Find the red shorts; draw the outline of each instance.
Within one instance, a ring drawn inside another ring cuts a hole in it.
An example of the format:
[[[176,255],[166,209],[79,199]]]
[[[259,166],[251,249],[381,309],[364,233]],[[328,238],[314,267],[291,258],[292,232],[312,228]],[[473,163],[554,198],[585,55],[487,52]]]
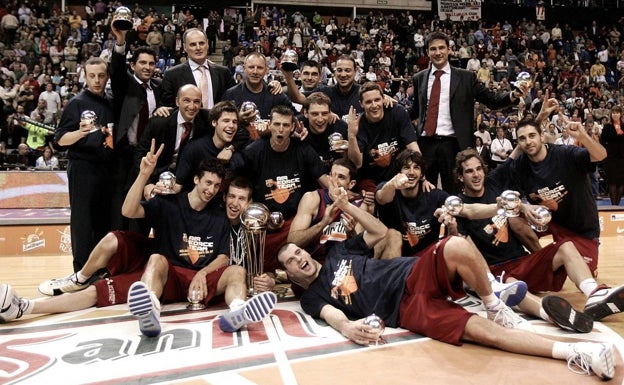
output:
[[[278,230],[272,231],[268,230],[266,234],[264,253],[264,272],[273,272],[280,267],[277,261],[277,253],[280,247],[284,245],[287,241],[289,231],[294,217],[285,221],[282,227]]]
[[[140,280],[151,253],[151,244],[152,240],[141,234],[131,232],[115,231],[113,235],[117,236],[118,246],[117,252],[111,259],[107,267],[112,275],[108,278],[96,281],[94,285],[97,293],[97,307],[111,306],[112,305],[126,303],[128,290],[133,283]],[[198,271],[173,265],[168,260],[168,274],[161,298],[162,303],[168,303],[186,301],[190,282]],[[207,303],[214,297],[219,279],[228,265],[209,273],[206,278],[208,293],[203,303]]]
[[[503,279],[507,277],[512,277],[525,282],[531,292],[546,291],[560,291],[567,277],[567,273],[564,266],[559,267],[557,270],[553,271],[553,259],[559,248],[565,241],[560,242],[554,242],[531,254],[496,265],[489,266],[493,275],[498,276],[505,272]]]
[[[583,237],[576,233],[555,223],[548,223],[548,232],[552,234],[554,242],[563,242],[566,240],[573,242],[575,246],[589,267],[594,277],[597,277],[597,270],[599,251],[599,242],[598,238],[590,239]]]
[[[419,253],[420,257],[413,267],[408,277],[399,310],[399,325],[404,328],[416,333],[424,335],[437,340],[456,345],[461,345],[460,341],[469,318],[474,315],[460,306],[446,299],[449,296],[454,299],[462,298],[466,295],[463,289],[463,280],[458,276],[452,283],[449,279],[447,268],[443,257],[444,253],[443,249],[449,236],[426,248]]]

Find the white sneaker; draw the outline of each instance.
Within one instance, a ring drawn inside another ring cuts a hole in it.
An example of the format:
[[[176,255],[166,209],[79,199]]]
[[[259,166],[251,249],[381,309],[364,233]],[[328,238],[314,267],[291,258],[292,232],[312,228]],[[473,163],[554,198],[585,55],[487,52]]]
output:
[[[232,309],[219,317],[219,326],[222,331],[231,333],[235,332],[247,324],[261,321],[265,317],[271,313],[277,302],[277,296],[272,292],[261,292],[245,302],[244,305],[236,309]]]
[[[592,317],[596,322],[608,316],[624,311],[624,285],[614,288],[610,288],[605,285],[601,285],[594,290],[594,291],[588,298],[584,310],[584,312]]]
[[[75,273],[73,273],[68,276],[63,278],[57,279],[53,279],[45,281],[39,285],[38,289],[40,293],[49,296],[55,296],[60,295],[64,293],[74,292],[82,290],[86,288],[90,285],[88,281],[86,282],[79,282]]]
[[[572,371],[578,374],[585,374],[590,375],[592,370],[601,380],[611,380],[614,376],[616,364],[614,360],[612,344],[607,343],[579,342],[572,344],[574,353],[567,358],[568,364],[568,368]]]
[[[5,323],[21,317],[28,306],[28,302],[20,297],[18,297],[13,288],[7,284],[0,284],[0,323]]]
[[[497,280],[489,271],[487,274],[494,294],[504,302],[508,306],[512,307],[518,305],[525,297],[528,289],[526,283],[522,281],[517,281],[506,283],[503,282],[504,271]]]
[[[161,332],[161,327],[159,319],[160,313],[160,303],[153,292],[152,293],[142,281],[136,281],[130,287],[127,299],[130,312],[136,317],[139,322],[140,332],[147,337],[157,337]]]
[[[520,329],[529,331],[533,331],[532,327],[528,321],[521,317],[510,308],[501,301],[498,306],[490,309],[486,308],[487,318],[502,326],[506,328],[513,329]]]

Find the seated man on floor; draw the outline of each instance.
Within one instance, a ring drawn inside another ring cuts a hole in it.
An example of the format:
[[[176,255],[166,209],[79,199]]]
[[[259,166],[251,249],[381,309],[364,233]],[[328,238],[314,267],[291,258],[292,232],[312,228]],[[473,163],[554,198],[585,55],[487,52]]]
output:
[[[278,260],[291,280],[306,289],[300,300],[303,311],[314,317],[319,317],[350,340],[362,345],[377,343],[379,332],[363,322],[366,317],[374,313],[390,327],[400,327],[448,343],[460,345],[462,341],[473,342],[515,353],[568,360],[568,365],[579,365],[587,375],[592,371],[602,379],[612,379],[615,373],[615,364],[612,344],[587,342],[572,343],[555,341],[521,329],[508,330],[507,314],[513,312],[505,303],[494,295],[487,276],[487,266],[483,258],[475,253],[467,241],[460,237],[447,237],[439,241],[436,249],[417,258],[403,257],[385,260],[367,258],[371,248],[385,236],[387,229],[378,219],[348,202],[348,193],[343,189],[332,185],[330,194],[337,207],[351,215],[363,226],[365,231],[336,245],[329,253],[323,266],[304,250],[292,243],[285,244],[278,252]],[[487,314],[487,319],[472,313],[446,298],[458,299],[465,295],[463,281],[474,288],[483,301]]]
[[[155,153],[155,141],[152,141],[151,149],[142,160],[139,174],[126,196],[122,210],[123,215],[130,218],[146,218],[154,230],[153,249],[148,246],[146,239],[118,231],[107,235],[93,251],[88,261],[80,271],[64,279],[50,281],[41,285],[40,290],[46,293],[68,293],[62,295],[34,300],[19,298],[10,285],[0,284],[0,322],[6,322],[31,313],[53,313],[73,311],[94,306],[106,306],[128,302],[130,312],[138,319],[141,332],[148,337],[158,336],[161,332],[160,319],[160,299],[165,303],[184,301],[194,292],[198,291],[205,304],[218,295],[223,295],[231,310],[219,318],[219,327],[226,332],[234,332],[249,323],[261,321],[275,306],[277,299],[274,293],[264,292],[245,302],[247,290],[245,269],[239,266],[228,266],[229,240],[229,223],[222,210],[209,202],[218,194],[225,171],[222,165],[216,161],[201,164],[194,179],[195,187],[191,192],[169,196],[159,196],[148,201],[141,201],[144,187],[153,171],[164,145]],[[99,280],[91,285],[88,278],[105,266],[110,270],[111,278]]]

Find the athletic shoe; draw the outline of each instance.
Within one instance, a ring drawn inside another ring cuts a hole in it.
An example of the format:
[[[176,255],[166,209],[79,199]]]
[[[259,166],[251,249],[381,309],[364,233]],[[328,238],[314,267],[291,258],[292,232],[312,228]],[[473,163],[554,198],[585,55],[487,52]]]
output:
[[[504,304],[501,300],[498,305],[492,308],[486,308],[487,318],[502,326],[506,328],[513,329],[521,329],[529,331],[534,331],[530,323],[516,313],[509,307]]]
[[[236,309],[230,309],[227,313],[220,316],[219,321],[219,326],[222,331],[231,333],[235,332],[247,324],[261,321],[265,317],[270,313],[277,303],[277,296],[272,292],[263,292],[254,296],[250,299],[242,306]]]
[[[575,311],[570,303],[566,299],[556,296],[550,295],[542,298],[542,307],[553,323],[564,330],[582,333],[588,333],[592,331],[593,327],[593,319],[585,313]]]
[[[132,284],[128,292],[128,304],[130,312],[133,315],[139,320],[139,327],[142,334],[148,337],[154,337],[159,335],[161,331],[161,328],[159,320],[160,312],[160,303],[153,292],[152,293],[143,282],[139,281]]]
[[[624,311],[624,285],[614,288],[610,288],[605,285],[599,285],[588,298],[584,310],[584,312],[590,316],[596,321],[598,321],[610,315]]]
[[[616,364],[614,360],[612,344],[608,343],[579,342],[572,344],[574,353],[567,358],[569,369],[578,374],[585,374],[590,375],[592,370],[597,376],[603,380],[609,380],[613,378]]]
[[[525,297],[528,289],[526,283],[522,281],[517,281],[506,283],[503,282],[503,278],[504,272],[497,280],[491,273],[488,273],[488,277],[494,294],[504,302],[507,306],[512,307],[518,305]]]
[[[0,284],[0,323],[5,323],[21,317],[29,304],[18,296],[10,285],[6,284]]]
[[[80,291],[86,288],[98,280],[109,277],[110,273],[107,268],[101,268],[94,273],[86,282],[79,282],[75,273],[72,274],[65,278],[48,280],[40,284],[38,288],[39,292],[45,295],[54,296],[66,293]]]

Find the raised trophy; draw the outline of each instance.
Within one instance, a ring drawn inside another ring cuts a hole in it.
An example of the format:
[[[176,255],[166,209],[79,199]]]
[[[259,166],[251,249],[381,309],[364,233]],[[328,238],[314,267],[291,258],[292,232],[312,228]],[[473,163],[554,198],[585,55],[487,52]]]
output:
[[[532,78],[530,73],[526,72],[521,72],[516,76],[516,81],[512,82],[512,86],[517,90],[520,92],[524,92],[522,88],[522,86],[526,86],[526,88],[531,88],[532,86]]]
[[[119,30],[126,31],[131,30],[133,27],[132,15],[132,11],[128,8],[124,6],[120,6],[114,11],[113,18],[113,27]]]
[[[253,280],[255,276],[259,276],[263,273],[265,241],[267,228],[270,218],[270,211],[264,204],[258,203],[251,203],[245,211],[240,215],[246,242],[246,261],[247,277],[248,295],[251,296],[258,293],[254,288],[254,284]]]
[[[205,305],[202,302],[201,291],[197,290],[192,290],[188,298],[189,304],[187,305],[187,309],[195,311],[205,309]]]
[[[176,178],[173,173],[169,171],[164,171],[166,172],[161,173],[159,177],[159,181],[163,189],[159,193],[163,195],[176,194],[174,187],[176,183]]]
[[[328,142],[330,147],[330,151],[346,151],[348,148],[348,141],[343,138],[342,134],[338,132],[335,132],[328,136]]]
[[[271,212],[269,216],[268,227],[269,230],[276,230],[280,229],[283,225],[285,221],[282,213],[278,211],[274,211],[276,212]]]
[[[447,197],[445,201],[443,206],[441,207],[442,211],[442,215],[446,215],[446,214],[450,215],[454,217],[460,214],[463,209],[463,201],[458,196],[452,195]],[[446,226],[441,223],[439,237],[440,239],[444,237],[446,232]]]
[[[372,328],[377,335],[375,345],[379,344],[380,340],[382,341],[381,337],[385,330],[385,323],[380,317],[373,313],[369,316],[364,319],[363,323],[368,326]]]
[[[298,69],[298,56],[296,51],[288,49],[289,50],[286,50],[282,56],[281,63],[281,68],[286,71],[291,72],[292,72]]]
[[[505,215],[508,217],[518,217],[521,203],[520,196],[519,192],[511,190],[505,190],[500,197],[502,201],[502,206],[505,210]]]
[[[542,206],[538,206],[533,212],[534,216],[536,217],[535,222],[530,224],[531,228],[538,232],[545,232],[548,228],[547,224],[551,221],[552,217],[551,213],[546,207]]]

